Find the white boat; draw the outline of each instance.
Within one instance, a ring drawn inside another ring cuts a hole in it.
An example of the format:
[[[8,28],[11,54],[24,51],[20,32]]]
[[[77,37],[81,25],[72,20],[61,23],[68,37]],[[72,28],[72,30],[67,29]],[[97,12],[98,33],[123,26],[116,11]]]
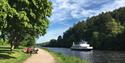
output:
[[[88,51],[93,50],[93,47],[89,46],[91,45],[89,44],[85,41],[81,41],[83,42],[79,42],[79,44],[75,44],[73,41],[73,44],[71,48],[73,50],[84,50]]]

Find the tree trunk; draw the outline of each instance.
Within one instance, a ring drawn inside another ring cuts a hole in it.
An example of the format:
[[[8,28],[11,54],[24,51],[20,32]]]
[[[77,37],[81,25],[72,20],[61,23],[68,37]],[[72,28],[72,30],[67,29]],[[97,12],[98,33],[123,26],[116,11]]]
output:
[[[16,47],[13,48],[18,48],[19,47],[20,41],[19,37],[16,37],[14,42],[14,46]]]
[[[10,51],[13,51],[14,47],[15,47],[13,43],[11,41],[11,43],[10,46],[11,44]]]
[[[13,48],[19,48],[19,43],[16,42],[14,45],[15,47]]]

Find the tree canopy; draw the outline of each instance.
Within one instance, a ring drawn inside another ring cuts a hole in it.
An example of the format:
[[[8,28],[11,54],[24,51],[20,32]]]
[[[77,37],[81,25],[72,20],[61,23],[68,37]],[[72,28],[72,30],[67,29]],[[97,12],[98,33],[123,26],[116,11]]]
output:
[[[33,37],[35,38],[45,34],[48,27],[49,22],[48,17],[52,16],[51,15],[52,9],[52,3],[50,1],[46,0],[0,0],[0,9],[1,7],[0,12],[0,29],[1,35],[0,33],[1,38],[6,39],[10,42],[11,46],[13,46],[17,43],[21,42],[25,37],[25,36],[30,35],[29,37]]]

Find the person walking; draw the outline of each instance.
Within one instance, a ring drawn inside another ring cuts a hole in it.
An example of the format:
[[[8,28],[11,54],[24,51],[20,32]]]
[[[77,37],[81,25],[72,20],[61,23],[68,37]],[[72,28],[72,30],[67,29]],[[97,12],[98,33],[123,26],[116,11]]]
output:
[[[29,51],[30,55],[32,55],[33,50],[34,49],[30,48],[30,53]]]
[[[32,48],[30,47],[27,48],[27,54],[28,52],[31,56],[32,52]]]

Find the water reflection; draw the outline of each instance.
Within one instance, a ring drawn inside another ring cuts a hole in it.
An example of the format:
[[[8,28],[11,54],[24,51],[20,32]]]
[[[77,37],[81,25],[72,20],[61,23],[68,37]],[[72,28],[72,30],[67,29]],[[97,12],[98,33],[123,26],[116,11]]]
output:
[[[80,58],[83,59],[90,61],[92,63],[125,63],[125,51],[100,51],[96,50],[92,51],[76,51],[65,48],[47,48],[53,51],[61,53],[65,55],[75,56]]]

